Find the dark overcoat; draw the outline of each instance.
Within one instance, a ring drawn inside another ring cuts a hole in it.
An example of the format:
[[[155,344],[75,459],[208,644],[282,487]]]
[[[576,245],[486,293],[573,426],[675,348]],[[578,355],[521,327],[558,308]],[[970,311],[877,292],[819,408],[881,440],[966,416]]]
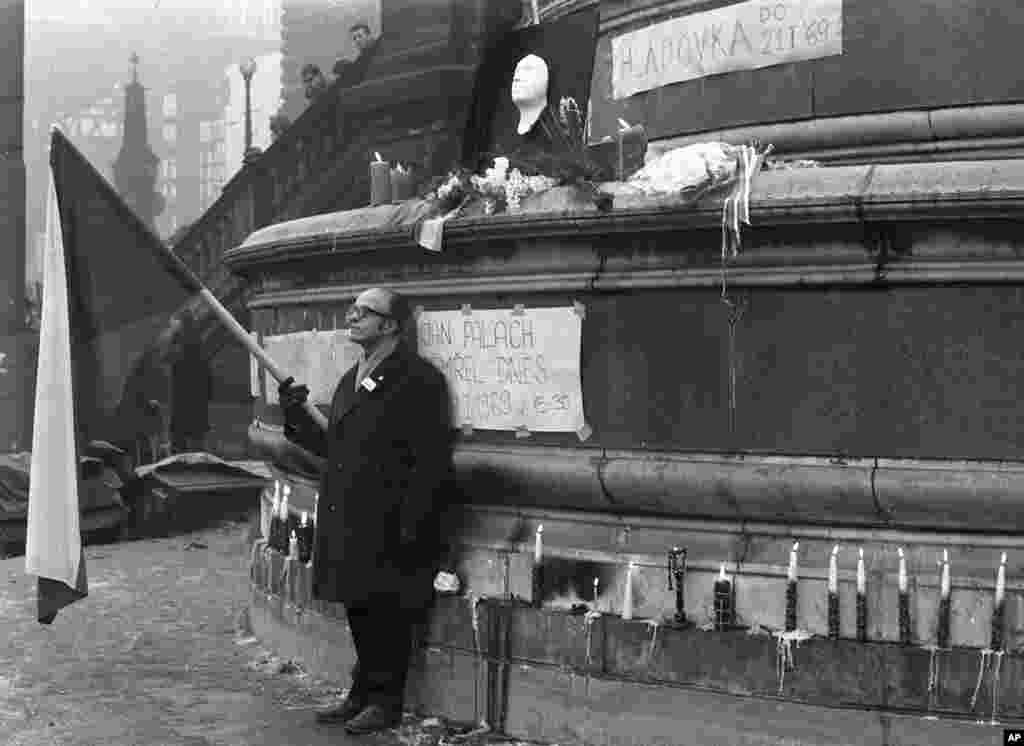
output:
[[[445,378],[435,367],[402,344],[371,373],[372,386],[355,388],[356,366],[345,372],[333,395],[326,433],[301,413],[289,412],[286,434],[293,441],[327,459],[320,487],[314,551],[314,598],[351,604],[397,600],[406,608],[422,608],[433,595],[432,583],[442,549],[441,518],[453,488],[451,399]]]

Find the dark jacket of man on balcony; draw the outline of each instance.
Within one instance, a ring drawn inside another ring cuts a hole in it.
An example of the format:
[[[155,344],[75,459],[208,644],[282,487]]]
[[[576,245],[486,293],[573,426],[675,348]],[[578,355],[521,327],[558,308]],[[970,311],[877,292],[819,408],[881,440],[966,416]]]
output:
[[[379,44],[379,37],[374,37],[366,23],[357,23],[350,28],[351,38],[357,50],[357,58],[351,61],[340,59],[334,64],[333,71],[339,81],[341,87],[350,87],[358,85],[364,80],[367,71]]]

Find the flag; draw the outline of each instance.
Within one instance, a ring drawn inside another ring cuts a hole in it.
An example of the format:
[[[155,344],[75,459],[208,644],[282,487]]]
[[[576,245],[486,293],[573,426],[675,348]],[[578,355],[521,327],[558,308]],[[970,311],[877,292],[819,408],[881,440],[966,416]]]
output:
[[[30,475],[26,543],[26,572],[38,576],[38,620],[45,624],[52,623],[59,609],[87,595],[87,580],[79,530],[79,494],[66,271],[62,243],[58,237],[46,247],[43,259],[43,292]]]
[[[161,407],[150,406],[153,401],[166,405],[169,390],[163,374],[170,316],[188,302],[195,290],[183,277],[175,258],[152,231],[127,207],[112,187],[57,128],[53,130],[50,151],[52,183],[60,228],[46,245],[26,546],[26,571],[39,577],[39,622],[52,623],[58,610],[88,593],[79,529],[79,454],[90,440],[106,440],[128,448],[150,436]]]

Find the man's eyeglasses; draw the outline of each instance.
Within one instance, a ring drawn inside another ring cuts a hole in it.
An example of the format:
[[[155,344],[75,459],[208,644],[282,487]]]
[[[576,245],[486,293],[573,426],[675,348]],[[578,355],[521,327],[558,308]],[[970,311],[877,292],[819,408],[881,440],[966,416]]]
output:
[[[346,310],[345,318],[355,321],[360,321],[370,313],[385,319],[391,319],[395,318],[391,315],[363,305],[353,304]]]

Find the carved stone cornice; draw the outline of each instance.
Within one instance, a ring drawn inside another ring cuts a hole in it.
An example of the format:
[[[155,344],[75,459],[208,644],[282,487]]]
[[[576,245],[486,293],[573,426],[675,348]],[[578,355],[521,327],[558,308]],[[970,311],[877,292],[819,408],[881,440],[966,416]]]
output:
[[[481,508],[556,512],[562,510],[583,511],[591,522],[599,516],[629,516],[630,523],[681,521],[713,531],[757,531],[757,526],[801,526],[814,533],[814,526],[825,527],[836,539],[868,530],[921,530],[1005,533],[1024,520],[1024,508],[1018,496],[1024,491],[1024,464],[989,461],[953,461],[906,459],[847,459],[784,455],[728,454],[484,444],[463,441],[456,449],[455,462],[463,496]],[[268,459],[287,465],[295,461],[294,448],[281,434],[254,427],[252,442]],[[1004,536],[998,542],[1020,544],[1022,540]],[[985,495],[985,511],[978,511],[978,496]],[[982,545],[986,540],[973,536],[963,541]],[[316,482],[304,476],[297,480],[315,488]]]
[[[631,192],[625,184],[608,184],[606,189],[616,192],[615,210],[602,214],[570,188],[557,188],[523,201],[522,213],[452,219],[445,225],[445,253],[428,254],[414,243],[415,223],[426,214],[424,204],[414,202],[319,215],[269,226],[256,232],[224,256],[229,268],[244,275],[278,275],[314,259],[322,261],[326,274],[313,290],[268,285],[258,289],[256,304],[327,301],[358,292],[359,282],[329,279],[330,270],[378,263],[383,256],[398,275],[396,282],[414,295],[546,289],[557,290],[706,286],[722,281],[717,249],[723,196],[711,196],[692,206],[675,197],[648,197]],[[1009,282],[1024,279],[1024,267],[1011,234],[1006,241],[985,241],[966,251],[958,241],[942,240],[942,230],[967,235],[985,221],[991,228],[1024,217],[1024,160],[953,163],[834,167],[770,171],[757,175],[751,195],[751,227],[745,230],[743,251],[727,265],[732,284],[766,285],[941,281]],[[637,239],[647,243],[642,259],[635,253]]]

